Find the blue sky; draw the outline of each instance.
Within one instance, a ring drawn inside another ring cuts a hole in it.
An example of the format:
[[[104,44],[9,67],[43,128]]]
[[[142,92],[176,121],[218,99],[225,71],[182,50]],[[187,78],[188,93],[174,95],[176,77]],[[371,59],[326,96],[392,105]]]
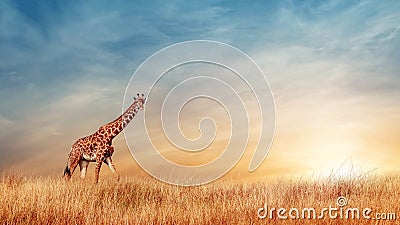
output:
[[[328,139],[315,135],[325,132],[331,137],[345,130],[344,134],[360,134],[354,140],[373,139],[369,146],[376,147],[383,143],[392,145],[385,147],[387,154],[374,153],[362,160],[368,162],[378,154],[382,159],[377,164],[385,164],[391,154],[398,152],[399,145],[394,135],[400,124],[398,99],[400,99],[400,1],[348,1],[344,0],[318,1],[235,1],[131,1],[123,2],[95,1],[1,1],[0,6],[0,138],[0,169],[15,165],[22,168],[26,165],[37,165],[54,152],[56,160],[48,168],[56,168],[64,159],[75,138],[89,134],[104,122],[111,120],[120,113],[125,88],[132,74],[142,61],[159,49],[178,42],[197,39],[206,39],[224,42],[234,46],[249,54],[260,66],[269,79],[277,103],[277,138],[274,149],[288,149],[291,154],[301,154],[289,150],[303,144],[307,150],[318,147],[306,141],[302,133],[317,139],[314,143],[325,142],[329,145],[337,141],[345,143],[344,136]],[[287,168],[296,163],[288,160]],[[319,124],[326,124],[323,130]],[[399,153],[394,159],[400,160]]]

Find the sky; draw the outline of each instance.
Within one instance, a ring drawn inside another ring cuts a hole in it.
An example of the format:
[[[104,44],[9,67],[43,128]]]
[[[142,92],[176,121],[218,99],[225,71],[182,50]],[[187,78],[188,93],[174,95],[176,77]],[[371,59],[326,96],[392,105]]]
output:
[[[36,175],[61,175],[66,162],[69,150],[74,141],[95,131],[102,125],[117,118],[122,110],[125,90],[133,73],[147,58],[160,49],[179,42],[202,39],[227,43],[248,54],[258,65],[268,79],[275,100],[276,126],[274,141],[266,159],[258,170],[248,175],[247,169],[253,150],[248,149],[239,163],[229,174],[234,177],[258,177],[293,176],[324,173],[335,170],[347,161],[361,170],[396,171],[400,162],[400,50],[400,1],[350,1],[345,0],[315,1],[300,0],[296,1],[130,1],[123,2],[91,1],[25,1],[0,1],[0,117],[0,171],[16,171]],[[122,134],[113,141],[116,151],[113,157],[117,168],[122,174],[146,176],[131,156]],[[179,156],[179,152],[171,152],[167,157],[187,162],[191,155]],[[207,159],[217,154],[205,152]],[[197,116],[194,107],[189,115]],[[111,174],[106,167],[101,173]],[[223,131],[219,137],[227,139]],[[134,129],[136,121],[129,125]],[[139,114],[137,120],[144,119]],[[219,109],[210,113],[219,113]]]

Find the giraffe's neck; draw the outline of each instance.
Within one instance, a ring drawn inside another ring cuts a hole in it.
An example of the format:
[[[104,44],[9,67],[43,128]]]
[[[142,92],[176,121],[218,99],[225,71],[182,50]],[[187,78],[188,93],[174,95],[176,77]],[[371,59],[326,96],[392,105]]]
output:
[[[133,103],[123,114],[113,121],[101,127],[98,132],[101,132],[105,138],[107,138],[111,140],[121,132],[133,119],[137,113],[140,107],[138,102],[136,99]]]

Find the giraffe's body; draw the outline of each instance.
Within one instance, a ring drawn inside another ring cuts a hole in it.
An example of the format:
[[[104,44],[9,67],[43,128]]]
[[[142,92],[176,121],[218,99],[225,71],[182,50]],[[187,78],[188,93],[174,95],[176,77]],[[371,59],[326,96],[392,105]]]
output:
[[[119,117],[115,120],[101,127],[93,134],[79,139],[74,143],[69,154],[68,159],[67,166],[63,174],[69,179],[79,164],[82,178],[85,178],[86,173],[89,162],[96,162],[95,175],[95,181],[97,184],[100,169],[103,162],[107,164],[119,181],[119,176],[111,159],[114,149],[112,146],[112,141],[128,124],[134,117],[138,111],[143,109],[143,105],[145,101],[144,95],[140,96],[138,95],[131,106]]]

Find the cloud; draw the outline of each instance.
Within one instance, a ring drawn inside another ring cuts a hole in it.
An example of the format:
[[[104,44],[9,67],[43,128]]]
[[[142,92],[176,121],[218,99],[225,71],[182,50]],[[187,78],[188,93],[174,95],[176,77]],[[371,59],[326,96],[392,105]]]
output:
[[[0,116],[0,127],[7,128],[14,124],[14,122],[6,118],[4,118],[1,114]]]

